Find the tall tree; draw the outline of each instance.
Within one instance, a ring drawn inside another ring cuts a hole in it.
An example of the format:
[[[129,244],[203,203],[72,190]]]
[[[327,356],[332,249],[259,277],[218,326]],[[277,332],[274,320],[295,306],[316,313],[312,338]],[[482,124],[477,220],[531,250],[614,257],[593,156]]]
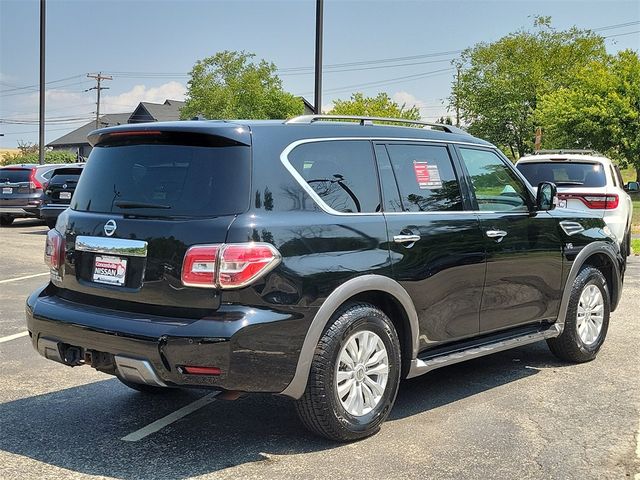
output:
[[[283,90],[281,80],[276,74],[276,66],[264,60],[254,61],[255,55],[246,52],[224,51],[196,62],[190,73],[186,103],[181,112],[182,118],[189,118],[200,115],[213,119],[269,119],[286,118],[304,113],[304,108],[302,100]]]
[[[591,62],[575,74],[575,81],[571,88],[562,88],[548,93],[542,97],[536,117],[543,129],[543,143],[545,147],[558,148],[593,148],[619,160],[622,164],[631,166],[635,169],[638,181],[640,181],[640,58],[636,52],[625,50],[603,62]]]
[[[456,64],[459,69],[459,79],[452,84],[451,105],[459,105],[462,118],[471,133],[486,139],[500,146],[515,159],[532,149],[535,132],[533,116],[540,98],[545,94],[573,84],[575,72],[590,61],[607,58],[603,38],[591,32],[574,28],[564,31],[557,31],[550,26],[550,17],[537,17],[534,23],[534,31],[520,31],[508,35],[492,43],[480,43],[464,51]]]
[[[412,120],[420,120],[420,115],[419,108],[414,106],[409,108],[404,104],[401,105],[391,99],[386,93],[382,92],[374,97],[366,97],[360,92],[351,95],[350,100],[334,100],[333,107],[329,113],[339,115],[353,115],[360,116],[381,117],[400,118]]]

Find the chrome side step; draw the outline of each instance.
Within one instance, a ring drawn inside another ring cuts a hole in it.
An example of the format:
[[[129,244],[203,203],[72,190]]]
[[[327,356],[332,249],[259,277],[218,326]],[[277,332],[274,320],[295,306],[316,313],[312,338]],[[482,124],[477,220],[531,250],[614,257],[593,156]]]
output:
[[[540,332],[531,333],[475,347],[471,347],[465,350],[442,355],[427,359],[428,360],[413,359],[407,378],[412,378],[442,367],[517,347],[533,343],[549,338],[556,337],[562,333],[562,326],[555,324],[548,329]]]
[[[119,376],[128,381],[133,383],[144,384],[161,387],[166,387],[167,385],[159,378],[154,369],[148,360],[137,359],[116,355],[114,358]]]

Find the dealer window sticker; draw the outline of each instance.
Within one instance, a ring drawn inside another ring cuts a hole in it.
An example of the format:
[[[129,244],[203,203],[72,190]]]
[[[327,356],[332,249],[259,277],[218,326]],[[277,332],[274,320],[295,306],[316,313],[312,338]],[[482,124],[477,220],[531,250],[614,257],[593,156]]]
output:
[[[413,165],[416,180],[420,189],[437,189],[442,188],[442,182],[438,167],[437,165],[430,164],[426,161],[414,160]]]

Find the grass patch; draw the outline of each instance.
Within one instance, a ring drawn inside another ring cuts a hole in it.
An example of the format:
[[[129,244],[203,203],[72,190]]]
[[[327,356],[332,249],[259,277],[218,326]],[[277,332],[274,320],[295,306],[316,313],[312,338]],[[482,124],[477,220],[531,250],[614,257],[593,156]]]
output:
[[[633,205],[632,226],[632,233],[640,233],[640,195],[636,194],[631,196]],[[640,247],[639,245],[636,251],[640,252]]]
[[[640,239],[632,239],[631,242],[631,247],[634,254],[634,255],[639,256],[640,256]]]

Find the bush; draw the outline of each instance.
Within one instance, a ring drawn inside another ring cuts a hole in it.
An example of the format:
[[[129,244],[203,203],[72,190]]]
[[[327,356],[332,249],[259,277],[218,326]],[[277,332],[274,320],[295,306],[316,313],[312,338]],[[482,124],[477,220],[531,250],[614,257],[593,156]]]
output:
[[[39,163],[39,156],[37,152],[23,153],[16,153],[6,152],[0,160],[0,165],[5,166],[15,164],[35,164]],[[75,163],[77,158],[76,154],[68,151],[45,151],[45,163],[51,164]]]

